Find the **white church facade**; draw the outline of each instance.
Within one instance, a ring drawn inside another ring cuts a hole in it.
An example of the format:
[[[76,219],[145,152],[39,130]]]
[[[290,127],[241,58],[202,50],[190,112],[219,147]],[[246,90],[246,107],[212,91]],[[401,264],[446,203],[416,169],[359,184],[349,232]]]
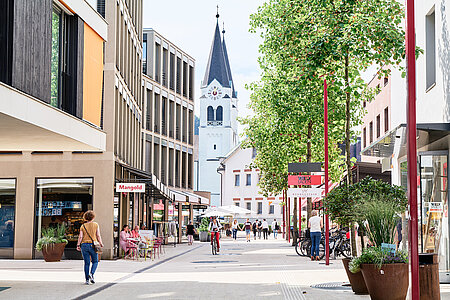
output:
[[[220,32],[218,21],[219,16],[217,13],[217,21],[210,53],[204,78],[201,85],[200,110],[199,143],[199,167],[198,190],[211,192],[211,206],[221,206],[221,176],[217,170],[220,165],[220,160],[224,158],[230,150],[236,146],[238,142],[237,124],[238,104],[237,94],[234,87],[224,36],[225,31]]]

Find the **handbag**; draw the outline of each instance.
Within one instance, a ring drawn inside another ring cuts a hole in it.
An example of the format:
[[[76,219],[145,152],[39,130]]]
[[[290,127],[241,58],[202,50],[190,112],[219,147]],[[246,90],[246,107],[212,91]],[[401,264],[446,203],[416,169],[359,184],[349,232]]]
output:
[[[87,230],[84,224],[83,225],[83,226],[86,232],[93,243],[93,247],[95,252],[97,253],[101,253],[102,251],[102,247],[101,247],[99,242],[98,241],[94,241]]]

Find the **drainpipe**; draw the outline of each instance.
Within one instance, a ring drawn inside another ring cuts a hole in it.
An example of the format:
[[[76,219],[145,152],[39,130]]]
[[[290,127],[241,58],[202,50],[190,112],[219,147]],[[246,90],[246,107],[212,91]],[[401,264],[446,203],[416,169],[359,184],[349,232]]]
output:
[[[220,163],[220,164],[216,171],[217,171],[218,175],[219,173],[221,177],[220,184],[220,206],[223,206],[223,173],[221,173],[225,171],[225,165],[222,163]]]

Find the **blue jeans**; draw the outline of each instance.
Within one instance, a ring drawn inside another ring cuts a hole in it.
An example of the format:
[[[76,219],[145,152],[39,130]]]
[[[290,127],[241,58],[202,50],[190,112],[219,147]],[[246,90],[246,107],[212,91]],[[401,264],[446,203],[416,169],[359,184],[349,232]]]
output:
[[[321,232],[312,232],[310,233],[311,239],[311,256],[314,257],[319,256],[319,246],[321,238]]]
[[[94,251],[93,244],[91,243],[82,243],[81,246],[81,251],[84,261],[84,267],[85,279],[89,281],[89,276],[90,274],[94,275],[98,265],[98,254]],[[92,267],[90,272],[89,274],[89,269],[91,261],[92,261]]]
[[[232,235],[233,239],[235,239],[236,241],[237,237],[237,231],[239,230],[235,229],[232,229],[232,231],[233,237]]]

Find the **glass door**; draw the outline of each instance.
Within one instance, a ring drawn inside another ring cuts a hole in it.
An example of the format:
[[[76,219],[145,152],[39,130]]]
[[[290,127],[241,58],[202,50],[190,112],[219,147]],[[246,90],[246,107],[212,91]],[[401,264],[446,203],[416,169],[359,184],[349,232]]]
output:
[[[439,266],[440,272],[446,272],[450,271],[449,238],[448,207],[448,163],[448,153],[446,152],[425,152],[419,154],[420,173],[420,202],[419,229],[420,227],[419,248],[422,253],[439,253]]]

